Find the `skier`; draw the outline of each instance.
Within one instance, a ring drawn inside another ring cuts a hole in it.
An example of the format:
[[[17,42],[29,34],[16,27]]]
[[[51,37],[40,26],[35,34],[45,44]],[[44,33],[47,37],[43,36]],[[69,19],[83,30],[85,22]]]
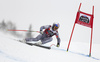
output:
[[[61,46],[60,45],[60,39],[58,31],[59,25],[60,27],[59,23],[53,23],[53,25],[49,25],[43,26],[40,27],[40,34],[35,38],[26,38],[25,40],[26,42],[31,41],[37,41],[41,40],[41,42],[39,42],[40,45],[43,44],[50,42],[54,39],[51,37],[55,35],[57,39],[57,47]],[[43,30],[44,28],[44,32]]]

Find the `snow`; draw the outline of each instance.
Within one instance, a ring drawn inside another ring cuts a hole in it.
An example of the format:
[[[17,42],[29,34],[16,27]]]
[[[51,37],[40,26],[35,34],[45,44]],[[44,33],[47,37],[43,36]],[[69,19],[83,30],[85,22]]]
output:
[[[10,35],[6,34],[6,35],[0,32],[0,62],[100,62],[100,54],[99,56],[100,48],[99,50],[100,44],[93,44],[92,52],[92,56],[90,57],[88,56],[89,50],[89,45],[88,43],[76,42],[72,42],[71,44],[68,52],[66,51],[67,49],[67,42],[65,41],[62,42],[60,47],[58,48],[54,46],[52,46],[52,48],[50,50],[42,48],[35,46],[30,46],[19,42],[11,39],[15,37],[13,37]],[[53,40],[50,44],[46,44],[49,45],[53,43],[55,42]]]
[[[99,55],[100,49],[100,37],[99,39],[100,33],[100,29],[98,29],[100,24],[99,17],[100,19],[99,14],[100,10],[99,7],[100,5],[99,0],[23,0],[25,1],[21,0],[0,0],[0,23],[1,23],[3,19],[6,22],[10,21],[14,23],[17,27],[18,31],[19,29],[23,30],[27,30],[30,24],[32,25],[32,30],[34,30],[38,31],[42,25],[47,25],[51,24],[55,22],[59,22],[60,24],[59,33],[61,40],[61,44],[59,48],[52,46],[52,49],[50,50],[34,46],[30,46],[16,41],[12,39],[23,39],[21,38],[16,38],[6,33],[2,33],[0,30],[0,62],[100,62],[100,53]],[[69,50],[67,53],[66,49],[67,50],[68,43],[70,36],[75,20],[77,11],[80,3],[82,3],[81,9],[80,10],[87,13],[91,14],[92,12],[92,7],[94,4],[94,14],[93,33],[93,40],[91,57],[89,57],[90,41],[91,30],[87,27],[81,26],[77,24],[75,27]],[[54,38],[52,42],[45,45],[51,46],[49,45],[53,44],[56,44],[56,38]],[[18,32],[22,35],[23,34],[25,35],[26,32]],[[37,36],[38,33],[31,33],[34,34],[33,37]]]

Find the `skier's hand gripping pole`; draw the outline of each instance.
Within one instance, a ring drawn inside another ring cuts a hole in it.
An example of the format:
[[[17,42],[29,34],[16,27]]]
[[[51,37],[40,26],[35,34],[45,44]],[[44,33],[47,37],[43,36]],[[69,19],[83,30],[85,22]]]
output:
[[[43,31],[40,31],[40,34],[43,34]]]
[[[55,46],[59,47],[60,45],[60,43],[56,43],[58,44]]]

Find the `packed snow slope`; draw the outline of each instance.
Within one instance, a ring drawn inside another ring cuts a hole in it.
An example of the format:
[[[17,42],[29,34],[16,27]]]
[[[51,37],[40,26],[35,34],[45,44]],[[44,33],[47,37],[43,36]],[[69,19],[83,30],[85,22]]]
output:
[[[68,52],[66,52],[67,45],[66,43],[68,42],[63,41],[61,42],[61,46],[58,48],[54,46],[52,46],[52,48],[50,50],[34,46],[30,46],[19,42],[11,39],[15,37],[11,37],[10,35],[4,34],[0,32],[0,62],[100,62],[100,53],[99,55],[100,49],[100,44],[93,44],[92,52],[92,56],[90,57],[88,56],[89,52],[88,54],[89,50],[89,44],[87,43],[72,42],[72,43]],[[53,44],[51,43],[47,45]],[[54,42],[56,41],[51,41]]]

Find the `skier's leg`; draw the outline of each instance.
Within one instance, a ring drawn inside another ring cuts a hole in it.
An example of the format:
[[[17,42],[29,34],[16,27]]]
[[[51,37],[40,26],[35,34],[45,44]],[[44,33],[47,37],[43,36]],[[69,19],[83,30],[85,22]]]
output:
[[[47,38],[46,38],[42,40],[41,39],[42,44],[44,44],[52,41],[54,39],[51,37]]]
[[[41,39],[42,35],[41,34],[39,35],[35,38],[27,38],[24,40],[29,41],[39,41]]]

